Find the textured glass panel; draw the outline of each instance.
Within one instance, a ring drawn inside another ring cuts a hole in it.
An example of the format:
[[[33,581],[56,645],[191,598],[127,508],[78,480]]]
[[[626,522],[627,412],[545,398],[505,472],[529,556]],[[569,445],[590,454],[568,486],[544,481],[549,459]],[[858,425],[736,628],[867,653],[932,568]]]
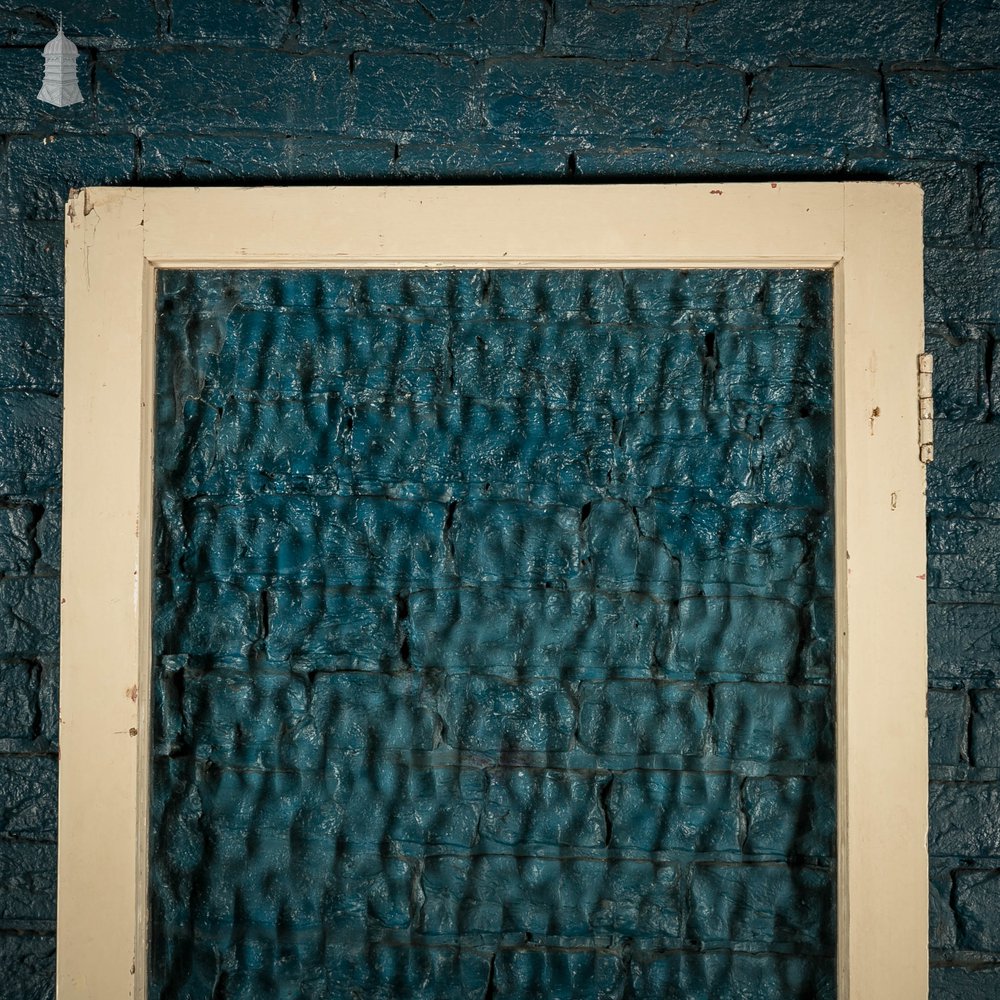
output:
[[[161,272],[157,405],[155,692],[151,889],[152,998],[663,998],[781,1000],[834,996],[833,856],[831,288],[824,271]]]

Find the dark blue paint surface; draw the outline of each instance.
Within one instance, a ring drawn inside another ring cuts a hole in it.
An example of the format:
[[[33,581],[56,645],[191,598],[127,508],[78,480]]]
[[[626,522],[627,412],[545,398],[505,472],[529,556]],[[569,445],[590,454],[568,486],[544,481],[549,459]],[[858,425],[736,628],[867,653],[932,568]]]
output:
[[[984,1000],[1000,996],[1000,952],[978,928],[995,925],[989,894],[969,889],[1000,869],[1000,756],[996,750],[1000,719],[1000,401],[995,382],[1000,286],[1000,7],[992,0],[842,0],[592,3],[581,0],[430,0],[392,3],[272,0],[251,3],[210,0],[78,0],[49,7],[0,2],[0,333],[0,755],[10,774],[31,776],[29,797],[14,778],[0,808],[0,994],[11,1000],[50,999],[54,986],[61,398],[63,205],[69,188],[97,184],[217,184],[691,181],[908,180],[923,186],[927,345],[935,354],[936,457],[928,472],[931,779],[931,994],[934,1000]],[[84,103],[60,110],[37,102],[44,44],[53,36],[57,11],[77,44]]]
[[[539,997],[831,998],[834,994],[831,415],[830,281],[824,272],[453,272],[161,273],[157,380],[156,709],[152,859],[152,996],[157,997]]]

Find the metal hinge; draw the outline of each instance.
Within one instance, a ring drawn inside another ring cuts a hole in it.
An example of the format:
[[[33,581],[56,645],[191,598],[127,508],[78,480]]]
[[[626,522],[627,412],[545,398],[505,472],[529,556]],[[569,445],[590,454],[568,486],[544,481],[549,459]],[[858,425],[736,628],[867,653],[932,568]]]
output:
[[[918,391],[919,455],[921,462],[926,464],[934,460],[934,414],[932,393],[933,373],[933,356],[928,353],[918,354]]]

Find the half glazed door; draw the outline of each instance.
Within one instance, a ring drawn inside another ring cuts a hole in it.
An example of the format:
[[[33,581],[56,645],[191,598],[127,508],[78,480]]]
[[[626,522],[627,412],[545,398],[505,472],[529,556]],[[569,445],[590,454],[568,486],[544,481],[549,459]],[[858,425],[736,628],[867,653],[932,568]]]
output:
[[[66,517],[60,874],[61,996],[235,997],[914,997],[926,992],[926,780],[923,475],[918,452],[917,357],[920,350],[919,189],[869,184],[701,187],[83,192],[68,220]],[[92,919],[98,872],[129,953]],[[94,809],[93,765],[108,754]],[[189,232],[185,212],[218,222]],[[96,550],[108,566],[94,583]]]

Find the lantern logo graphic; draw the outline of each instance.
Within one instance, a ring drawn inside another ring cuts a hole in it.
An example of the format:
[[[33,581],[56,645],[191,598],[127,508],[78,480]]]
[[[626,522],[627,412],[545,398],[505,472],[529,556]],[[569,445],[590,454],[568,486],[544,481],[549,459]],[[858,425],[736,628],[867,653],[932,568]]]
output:
[[[77,46],[63,34],[62,21],[60,17],[58,34],[45,45],[43,52],[45,63],[43,83],[37,96],[39,100],[59,107],[63,107],[82,102],[83,98],[78,85],[76,73]]]

